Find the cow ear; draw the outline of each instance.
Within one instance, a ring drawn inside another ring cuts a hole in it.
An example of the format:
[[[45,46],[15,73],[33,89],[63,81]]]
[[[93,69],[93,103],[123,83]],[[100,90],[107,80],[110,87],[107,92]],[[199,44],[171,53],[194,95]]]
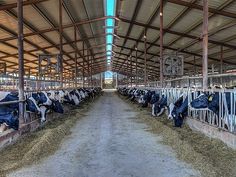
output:
[[[211,95],[208,97],[208,101],[210,101],[211,102],[213,98],[213,95]]]

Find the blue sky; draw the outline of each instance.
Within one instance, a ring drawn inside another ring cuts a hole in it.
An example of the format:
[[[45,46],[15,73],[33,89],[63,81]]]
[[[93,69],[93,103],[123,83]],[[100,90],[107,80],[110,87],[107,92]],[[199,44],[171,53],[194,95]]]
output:
[[[109,79],[113,78],[113,72],[111,71],[106,71],[105,74],[105,79]]]

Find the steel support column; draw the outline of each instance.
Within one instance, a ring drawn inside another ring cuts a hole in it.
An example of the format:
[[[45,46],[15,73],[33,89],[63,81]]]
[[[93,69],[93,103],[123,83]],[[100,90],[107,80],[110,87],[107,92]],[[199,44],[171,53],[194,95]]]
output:
[[[147,85],[147,43],[146,39],[147,41],[146,37],[147,38],[146,34],[146,30],[145,28],[144,41],[144,53],[145,51],[144,56],[145,60],[144,63],[145,61],[144,66],[144,84],[146,88]]]
[[[136,50],[135,55],[135,66],[136,78],[135,76],[136,84],[136,88],[138,84],[138,77],[137,64],[137,47],[134,49]]]
[[[62,0],[59,0],[59,25],[60,41],[60,68],[61,66],[60,71],[60,86],[62,89],[63,85],[63,47],[62,42],[63,44],[62,35],[63,30],[62,25],[62,6],[63,8],[62,4]]]
[[[82,65],[83,69],[82,67],[82,87],[84,87],[84,75],[85,73],[84,74],[85,68],[84,70],[85,65],[84,67],[85,62],[84,59],[85,50],[84,46],[85,48],[84,44],[84,40],[83,43],[83,54],[82,61],[83,59]]]
[[[94,57],[90,56],[91,57],[90,66],[90,85],[92,88],[92,64],[93,58]],[[90,51],[90,53],[91,53],[91,52]]]
[[[223,45],[221,45],[220,48],[220,74],[223,74],[224,70],[223,72]],[[220,79],[221,84],[223,84],[223,79],[221,76]]]
[[[118,88],[118,73],[116,73],[116,88]]]
[[[221,51],[220,54],[220,74],[224,73],[223,72],[223,47],[221,44],[220,51]]]
[[[196,76],[196,56],[192,56],[194,57],[194,76]],[[194,86],[196,83],[195,78],[194,80]]]
[[[163,87],[163,0],[160,0],[160,79],[161,87]]]
[[[203,46],[203,62],[202,66],[203,82],[203,89],[207,89],[208,87],[208,0],[203,0],[203,29],[202,33],[203,37],[202,48]]]
[[[18,22],[18,59],[19,63],[18,67],[19,73],[19,93],[19,119],[20,123],[24,122],[24,55],[23,50],[24,52],[23,46],[24,48],[23,43],[24,38],[23,33],[23,0],[17,0],[17,4]]]
[[[132,75],[133,70],[132,69],[133,65],[132,64],[133,64],[132,59],[132,55],[130,59],[131,63],[131,87],[133,86],[133,75],[132,77],[133,73]]]
[[[76,43],[77,39],[77,35],[76,26],[74,26],[74,31],[75,45],[74,43],[75,47],[75,86],[77,89],[77,81],[78,75],[78,71],[77,68],[78,70],[77,61],[77,53],[78,51],[77,46],[77,41]]]
[[[103,89],[103,73],[100,73],[100,79],[101,89]]]

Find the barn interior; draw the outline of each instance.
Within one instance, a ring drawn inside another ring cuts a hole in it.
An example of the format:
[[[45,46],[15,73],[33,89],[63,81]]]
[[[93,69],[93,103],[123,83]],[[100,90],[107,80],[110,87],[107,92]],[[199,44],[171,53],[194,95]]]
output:
[[[91,105],[93,101],[98,113],[107,116],[107,120],[101,118],[101,127],[95,128],[114,128],[107,125],[113,115],[113,111],[116,107],[116,102],[122,106],[117,108],[121,112],[125,113],[125,103],[131,112],[130,102],[135,103],[149,111],[150,116],[156,117],[163,116],[163,111],[167,113],[166,117],[171,117],[171,121],[178,127],[186,126],[207,136],[218,139],[228,148],[232,148],[231,155],[235,153],[236,145],[236,96],[235,92],[236,76],[236,12],[236,0],[231,0],[0,0],[0,148],[10,145],[13,138],[38,130],[47,119],[46,114],[51,118],[57,116],[57,112],[46,102],[42,103],[33,96],[36,92],[39,97],[43,94],[53,101],[60,103],[64,109],[63,113],[82,105]],[[171,176],[175,174],[165,172],[158,174],[153,170],[153,174],[144,173],[148,168],[140,168],[138,174],[126,169],[124,173],[117,174],[105,164],[110,171],[99,171],[101,176],[123,176],[128,175],[147,176]],[[189,170],[189,175],[202,176],[204,172],[194,165],[192,169],[183,164],[183,171],[180,166],[176,166],[176,176],[181,176]],[[180,106],[176,104],[182,97],[182,107],[187,102],[184,114],[182,109],[177,114],[184,122],[179,126],[169,108],[172,102],[176,111]],[[12,115],[17,112],[18,128],[12,128],[4,117]],[[203,94],[207,97],[208,105],[196,107],[195,102]],[[34,112],[27,110],[29,106],[28,100],[33,97],[36,101],[38,111]],[[215,174],[208,172],[209,176],[236,175],[232,169],[224,174],[216,170]],[[96,172],[82,173],[77,173],[72,170],[75,176],[95,176]],[[11,108],[16,104],[17,108],[1,115],[1,110]],[[21,172],[14,175],[30,176],[34,173]],[[152,103],[151,98],[158,94],[158,101]],[[236,163],[236,159],[229,155],[232,164]],[[211,101],[215,99],[217,103],[212,109]],[[18,95],[10,98],[6,96],[13,93]],[[117,116],[126,117],[114,111]],[[46,113],[50,109],[56,113]],[[39,170],[39,176],[43,176],[43,172]],[[101,159],[106,153],[97,156]],[[71,175],[65,173],[61,176],[69,176]],[[0,168],[1,173],[7,171]],[[103,165],[96,167],[101,170]],[[216,168],[221,169],[222,163]],[[135,111],[134,117],[140,111]],[[139,137],[135,134],[129,137]],[[58,176],[57,172],[51,176]],[[167,100],[164,104],[162,98]],[[105,103],[104,107],[100,106]]]
[[[166,85],[170,84],[171,80],[178,78],[175,85],[181,87],[177,82],[188,82],[182,76],[189,77],[191,85],[196,80],[198,87],[202,87],[201,81],[203,68],[210,78],[212,85],[216,84],[226,86],[234,85],[234,73],[235,65],[234,58],[235,40],[234,36],[235,20],[234,7],[236,2],[227,0],[221,1],[213,0],[208,3],[209,11],[207,17],[207,31],[203,31],[204,23],[202,1],[164,1],[161,5],[161,1],[112,1],[108,3],[104,1],[61,1],[44,1],[29,1],[23,2],[23,14],[22,18],[24,39],[24,47],[21,51],[24,55],[24,77],[30,87],[38,88],[32,82],[38,80],[49,80],[45,87],[60,87],[60,77],[54,66],[49,66],[46,57],[41,55],[49,54],[52,65],[60,62],[57,55],[62,55],[63,81],[66,87],[76,86],[75,82],[88,85],[99,84],[100,74],[106,71],[111,71],[120,75],[120,85],[124,84],[145,85],[160,81],[160,58],[164,59],[164,71],[169,64],[165,59],[170,55],[183,57],[183,71],[176,74],[164,73],[165,81],[170,80]],[[18,69],[18,23],[17,6],[15,0],[1,1],[1,68],[2,74],[9,85],[17,86]],[[39,56],[42,57],[40,64],[48,69],[48,73],[39,73]],[[203,50],[207,45],[207,66],[203,65]],[[208,39],[205,47],[202,42],[206,32]]]

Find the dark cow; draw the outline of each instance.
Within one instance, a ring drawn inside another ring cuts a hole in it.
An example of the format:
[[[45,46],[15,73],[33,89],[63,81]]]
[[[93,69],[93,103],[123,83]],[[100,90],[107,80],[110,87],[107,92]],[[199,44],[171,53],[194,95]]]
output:
[[[219,116],[219,93],[217,92],[211,94],[203,93],[200,95],[190,103],[190,106],[195,109],[205,109],[207,108],[213,112],[217,115]],[[226,93],[226,97],[227,103],[228,108],[230,108],[230,94],[228,93]]]
[[[152,91],[148,90],[146,91],[145,92],[145,93],[141,95],[139,102],[140,104],[141,102],[142,107],[147,107],[148,106],[148,102],[149,104],[151,100],[153,94],[155,94],[155,91]]]
[[[10,108],[6,105],[2,106],[0,106],[0,124],[6,124],[4,125],[10,128],[13,128],[14,130],[18,130],[19,126],[18,111],[15,109]]]
[[[203,93],[200,95],[190,103],[190,106],[195,109],[207,109],[211,111],[216,114],[219,119],[219,111],[220,107],[219,98],[219,92],[215,92],[213,93]],[[225,114],[227,110],[228,116],[225,121],[225,128],[228,129],[229,129],[229,123],[236,113],[236,108],[234,111],[233,108],[231,106],[231,96],[229,92],[225,92],[224,94],[226,103],[222,110],[224,115]],[[235,122],[233,120],[233,126],[235,126]],[[234,101],[233,99],[232,101]]]
[[[53,111],[57,113],[61,113],[62,115],[64,112],[64,110],[62,104],[58,101],[60,100],[52,100],[52,104],[47,108],[50,109]]]
[[[188,97],[187,95],[184,99],[184,96],[182,96],[174,103],[174,107],[173,110],[171,114],[173,118],[174,122],[174,126],[177,127],[182,127],[183,122],[184,118],[188,115]]]
[[[19,103],[12,103],[14,104],[1,105],[0,108],[0,124],[6,123],[5,124],[10,128],[12,128],[18,131],[19,125],[18,115]],[[0,102],[4,102],[15,101],[19,100],[18,95],[18,93],[6,92],[0,92],[1,98]],[[39,110],[39,109],[34,99],[34,98],[31,97],[26,99],[26,111],[34,112],[38,112]]]
[[[152,115],[155,116],[159,116],[163,114],[166,106],[167,106],[167,97],[164,95],[163,94],[159,100],[159,95],[157,95],[152,97],[154,98],[151,100],[152,108]]]
[[[48,93],[44,92],[46,91],[41,91],[43,92],[32,93],[32,97],[37,101],[39,105],[46,105],[50,106],[52,103],[52,102],[48,96]]]

